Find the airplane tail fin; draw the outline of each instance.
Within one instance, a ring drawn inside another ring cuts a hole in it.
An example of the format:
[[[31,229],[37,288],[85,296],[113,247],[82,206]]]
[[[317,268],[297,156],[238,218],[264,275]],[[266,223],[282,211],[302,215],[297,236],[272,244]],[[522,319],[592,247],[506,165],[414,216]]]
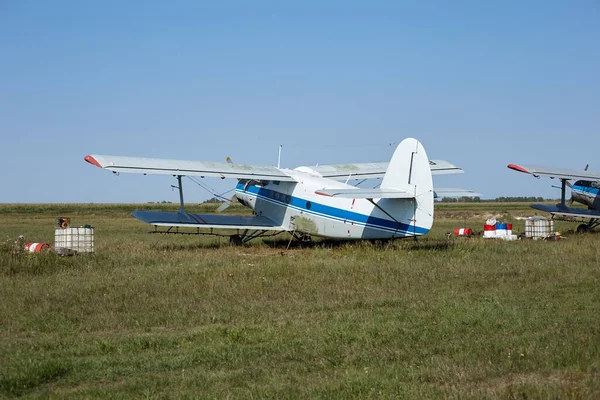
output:
[[[413,198],[409,200],[403,199],[392,199],[395,201],[412,201],[414,208],[411,224],[414,228],[414,232],[423,231],[428,231],[431,227],[433,223],[434,205],[434,194],[431,170],[429,160],[424,148],[420,142],[413,138],[406,138],[397,147],[391,159],[381,184],[381,189],[399,190],[414,194]]]

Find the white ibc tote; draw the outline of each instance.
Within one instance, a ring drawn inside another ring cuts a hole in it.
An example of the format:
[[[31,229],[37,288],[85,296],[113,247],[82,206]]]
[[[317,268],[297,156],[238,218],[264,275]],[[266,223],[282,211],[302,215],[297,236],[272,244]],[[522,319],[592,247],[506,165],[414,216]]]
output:
[[[546,238],[550,236],[554,233],[554,220],[543,217],[535,216],[529,218],[525,220],[525,235],[526,237],[535,239]]]
[[[69,227],[67,228],[55,228],[55,249],[58,254],[71,254],[75,252],[80,253],[90,253],[94,251],[94,227]]]

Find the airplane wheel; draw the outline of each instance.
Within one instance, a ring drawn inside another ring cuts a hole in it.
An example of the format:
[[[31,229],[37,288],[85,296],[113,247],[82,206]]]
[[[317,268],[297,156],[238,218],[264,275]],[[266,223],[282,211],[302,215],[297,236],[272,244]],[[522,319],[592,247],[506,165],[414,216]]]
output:
[[[585,233],[589,231],[589,229],[587,225],[585,224],[580,224],[577,228],[577,232],[580,233]]]
[[[307,234],[303,234],[300,238],[300,241],[303,243],[308,244],[312,243],[312,239],[311,235]]]
[[[231,235],[229,241],[231,246],[241,246],[243,243],[241,237],[238,235]]]

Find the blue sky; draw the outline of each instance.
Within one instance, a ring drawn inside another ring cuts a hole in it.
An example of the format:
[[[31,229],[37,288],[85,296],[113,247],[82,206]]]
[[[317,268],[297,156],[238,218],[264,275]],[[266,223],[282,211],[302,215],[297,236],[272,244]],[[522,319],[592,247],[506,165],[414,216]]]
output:
[[[395,143],[408,136],[421,140],[431,158],[447,159],[464,168],[466,174],[434,180],[437,186],[472,188],[487,197],[528,195],[559,197],[550,180],[540,180],[508,170],[506,164],[516,162],[579,169],[590,163],[590,170],[600,171],[600,4],[596,1],[434,2],[362,1],[247,2],[155,1],[4,1],[0,3],[0,164],[3,171],[0,202],[116,202],[177,201],[177,193],[170,188],[174,178],[122,174],[118,177],[83,162],[85,154],[107,154],[222,161],[228,156],[237,162],[276,165],[278,145],[283,144],[282,166],[389,160]],[[186,188],[187,201],[198,202],[211,196],[188,180]],[[234,181],[204,180],[219,192],[234,186]]]

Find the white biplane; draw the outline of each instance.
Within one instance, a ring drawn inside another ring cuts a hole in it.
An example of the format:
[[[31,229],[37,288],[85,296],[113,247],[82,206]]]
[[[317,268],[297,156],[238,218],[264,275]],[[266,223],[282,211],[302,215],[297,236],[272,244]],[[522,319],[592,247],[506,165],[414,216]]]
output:
[[[231,244],[240,244],[270,232],[287,231],[297,239],[310,240],[311,235],[332,238],[355,239],[386,239],[412,237],[426,234],[432,226],[434,209],[434,193],[431,174],[443,174],[462,173],[461,169],[443,160],[429,160],[421,142],[409,137],[398,145],[389,163],[365,163],[308,167],[304,166],[293,169],[239,164],[228,162],[206,162],[96,155],[87,155],[84,161],[116,173],[167,174],[177,177],[181,207],[178,212],[135,211],[131,214],[139,220],[155,226],[155,231],[162,229],[164,233],[178,233],[180,228],[194,228],[197,234],[218,234],[215,229],[232,229],[238,232],[230,236]],[[253,211],[253,216],[219,215],[228,203],[223,204],[215,214],[194,214],[185,212],[182,185],[182,176],[230,178],[237,179],[234,198]],[[366,189],[348,185],[348,179],[382,178],[380,188]],[[452,197],[478,195],[470,191],[458,189],[440,189],[438,195]]]
[[[531,207],[538,210],[550,213],[553,217],[556,215],[577,218],[590,219],[587,223],[580,224],[577,228],[577,232],[585,232],[600,225],[600,173],[588,172],[587,167],[582,171],[534,166],[528,166],[513,164],[509,164],[507,167],[516,171],[530,174],[537,178],[544,176],[553,179],[559,179],[561,182],[561,196],[560,203],[554,205],[532,204]],[[571,198],[566,201],[566,185],[571,189]],[[588,207],[587,209],[583,208],[572,207],[573,202],[577,202]],[[568,182],[575,179],[574,183]]]

